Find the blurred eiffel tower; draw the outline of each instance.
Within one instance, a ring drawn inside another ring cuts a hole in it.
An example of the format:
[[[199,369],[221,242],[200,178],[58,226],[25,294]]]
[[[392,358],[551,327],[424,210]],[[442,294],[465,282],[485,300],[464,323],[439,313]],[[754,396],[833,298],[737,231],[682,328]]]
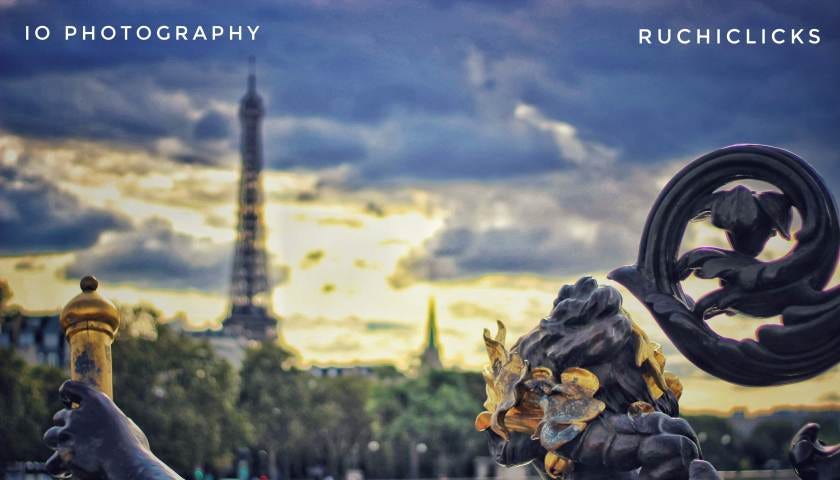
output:
[[[265,230],[263,222],[263,194],[261,175],[263,164],[261,130],[261,125],[265,112],[262,99],[256,90],[255,60],[251,56],[247,90],[240,103],[239,116],[241,127],[241,173],[239,191],[239,207],[236,246],[230,286],[230,313],[223,323],[223,332],[230,336],[244,337],[255,340],[268,340],[277,338],[277,320],[270,311],[270,284],[267,271],[267,258],[265,246]]]

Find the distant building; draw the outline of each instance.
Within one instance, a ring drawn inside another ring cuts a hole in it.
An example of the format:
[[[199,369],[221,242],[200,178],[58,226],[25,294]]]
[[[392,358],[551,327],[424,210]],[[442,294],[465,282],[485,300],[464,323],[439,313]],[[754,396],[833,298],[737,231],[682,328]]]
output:
[[[216,355],[230,363],[237,372],[241,367],[244,360],[247,349],[255,346],[260,342],[243,336],[238,336],[232,335],[222,329],[214,330],[209,329],[199,331],[187,330],[181,322],[172,322],[169,324],[183,335],[200,340],[207,340]]]
[[[309,368],[310,375],[318,378],[329,377],[327,378],[344,377],[371,377],[375,375],[375,370],[373,367],[365,366],[329,366],[327,367],[313,366]]]
[[[341,377],[368,378],[386,382],[397,380],[404,378],[404,374],[398,370],[395,366],[388,364],[370,364],[372,365],[323,366],[313,365],[308,369],[308,373],[315,378],[337,378]]]
[[[840,428],[840,416],[837,411],[833,410],[811,409],[795,409],[785,408],[766,413],[749,415],[744,409],[736,409],[727,420],[727,421],[735,433],[742,437],[749,437],[760,424],[767,422],[780,422],[789,424],[797,428],[805,423],[817,421],[825,426],[826,422],[825,415],[832,415],[834,424]]]
[[[426,333],[426,340],[424,344],[424,349],[420,357],[421,365],[421,370],[426,371],[443,369],[443,367],[440,356],[440,346],[438,336],[438,330],[436,318],[436,307],[434,297],[430,297],[428,303]]]
[[[66,368],[69,363],[69,349],[59,322],[59,314],[49,314],[35,315],[18,312],[4,312],[0,318],[0,348],[12,348],[28,363],[46,365],[62,368]]]

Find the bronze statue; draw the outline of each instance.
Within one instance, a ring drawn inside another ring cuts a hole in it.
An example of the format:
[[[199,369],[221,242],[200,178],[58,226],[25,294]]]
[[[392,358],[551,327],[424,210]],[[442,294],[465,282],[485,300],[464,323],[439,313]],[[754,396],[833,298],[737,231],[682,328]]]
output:
[[[70,301],[61,312],[60,323],[71,346],[70,379],[59,388],[59,395],[65,407],[53,416],[55,425],[46,432],[44,439],[47,446],[56,452],[46,462],[46,470],[56,477],[65,478],[72,474],[81,479],[125,479],[130,480],[155,479],[176,479],[181,478],[152,454],[148,441],[140,428],[113,403],[111,344],[120,326],[119,310],[96,291],[100,283],[93,276],[85,276],[80,283],[82,292]]]
[[[805,480],[837,479],[840,475],[840,445],[828,447],[818,440],[819,424],[809,423],[800,429],[795,436],[791,444],[790,459],[800,477]]]
[[[105,479],[112,480],[163,480],[182,479],[154,455],[145,436],[135,423],[122,412],[107,395],[84,382],[69,380],[61,386],[59,393],[65,408],[56,413],[53,419],[56,424],[45,433],[44,442],[55,452],[46,463],[46,470],[55,477],[66,478],[72,473],[76,478],[86,480]]]
[[[759,386],[795,382],[813,377],[840,362],[840,288],[824,290],[836,265],[840,233],[834,202],[820,178],[805,161],[785,150],[759,145],[737,145],[709,153],[682,170],[664,188],[648,216],[636,265],[615,269],[609,276],[624,286],[644,304],[675,345],[693,363],[714,376],[740,385]],[[488,432],[490,449],[498,462],[506,466],[540,461],[539,471],[552,478],[717,479],[713,466],[701,460],[700,446],[689,424],[678,417],[679,381],[664,371],[665,358],[621,309],[620,293],[609,287],[600,287],[586,277],[573,286],[563,286],[551,312],[535,329],[518,340],[509,353],[503,347],[503,327],[495,340],[484,334],[491,362],[486,371],[488,399],[475,427]],[[811,480],[840,479],[840,446],[826,447],[817,439],[818,425],[805,425],[792,442],[790,459],[801,478]],[[765,325],[757,331],[758,340],[735,340],[719,336],[707,322],[717,315],[736,312],[761,318],[782,315],[782,325]],[[705,247],[677,255],[688,222],[705,219],[724,230],[733,250]],[[793,208],[803,220],[793,250],[778,260],[764,261],[757,259],[771,235],[789,238]],[[695,301],[681,289],[680,282],[693,274],[700,278],[719,278],[720,288]],[[729,183],[746,179],[761,180],[782,191],[754,192],[741,185],[722,191]]]
[[[504,347],[505,328],[500,322],[496,339],[485,330],[485,341],[491,362],[484,372],[488,397],[485,408],[476,421],[477,429],[489,431],[491,452],[499,463],[510,466],[537,460],[542,462],[544,472],[551,478],[681,479],[717,479],[709,465],[697,463],[690,478],[689,469],[700,456],[699,442],[689,424],[679,417],[678,400],[683,388],[677,377],[665,371],[665,358],[660,349],[621,309],[621,296],[615,288],[599,285],[591,278],[586,277],[561,289],[550,313],[530,332],[519,339],[509,353]]]
[[[837,262],[840,228],[833,199],[818,175],[801,158],[778,148],[755,145],[738,145],[711,152],[680,171],[662,191],[647,219],[636,265],[616,269],[609,275],[639,299],[678,349],[696,366],[723,380],[747,386],[773,385],[807,380],[840,362],[840,287],[824,290]],[[505,327],[500,323],[495,337],[485,330],[484,338],[491,364],[484,371],[488,398],[474,424],[488,435],[491,453],[501,465],[517,465],[536,461],[540,475],[567,480],[710,480],[720,478],[712,465],[704,461],[694,430],[679,414],[680,380],[666,371],[663,352],[621,308],[620,292],[586,277],[561,289],[548,315],[508,350],[505,346]],[[143,434],[106,395],[85,383],[69,381],[59,390],[66,407],[55,416],[56,424],[44,437],[55,453],[46,464],[53,475],[73,473],[80,478],[131,479],[180,479],[153,455]],[[840,480],[840,446],[827,447],[818,440],[819,426],[809,423],[792,440],[790,459],[800,477],[806,480]],[[735,340],[719,336],[709,325],[715,316],[734,312],[765,318],[781,314],[782,325],[763,325],[756,340]],[[687,222],[705,219],[725,231],[732,250],[704,247],[677,256]],[[762,261],[757,257],[772,234],[789,238],[793,208],[803,219],[793,250],[778,260]],[[695,301],[682,290],[680,282],[690,276],[719,279],[720,288]],[[741,185],[722,191],[729,183],[746,179],[768,182],[781,192],[754,192]]]

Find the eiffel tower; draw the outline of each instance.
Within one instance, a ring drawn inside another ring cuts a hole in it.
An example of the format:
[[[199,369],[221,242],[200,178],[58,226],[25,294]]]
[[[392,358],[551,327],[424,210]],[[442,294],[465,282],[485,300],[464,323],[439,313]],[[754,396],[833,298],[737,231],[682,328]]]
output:
[[[247,91],[240,103],[239,116],[241,127],[241,173],[239,189],[239,207],[236,246],[230,286],[230,313],[223,323],[224,335],[263,341],[277,338],[277,321],[270,312],[270,284],[267,274],[267,257],[265,247],[265,229],[263,223],[263,193],[261,179],[263,163],[261,133],[261,123],[265,113],[262,99],[256,90],[255,62],[252,56],[247,85]]]

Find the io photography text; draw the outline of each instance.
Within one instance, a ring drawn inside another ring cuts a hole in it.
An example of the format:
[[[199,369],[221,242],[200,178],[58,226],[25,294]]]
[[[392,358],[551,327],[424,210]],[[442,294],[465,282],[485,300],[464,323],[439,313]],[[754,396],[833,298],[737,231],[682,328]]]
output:
[[[25,25],[24,30],[24,37],[26,41],[48,41],[54,39],[65,41],[242,41],[255,41],[261,25],[65,25],[59,28],[55,28],[47,25]],[[61,32],[54,35],[54,30]]]

